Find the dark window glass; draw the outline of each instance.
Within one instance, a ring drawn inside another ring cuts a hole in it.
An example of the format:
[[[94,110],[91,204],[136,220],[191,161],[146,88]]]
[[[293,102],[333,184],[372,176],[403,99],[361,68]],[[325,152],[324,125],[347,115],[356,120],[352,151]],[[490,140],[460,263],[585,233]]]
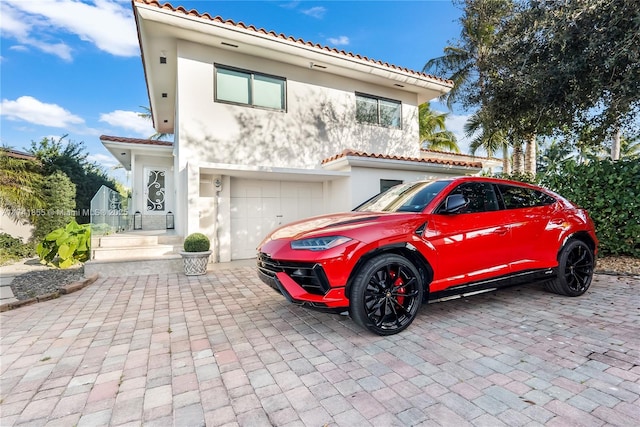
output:
[[[499,184],[498,187],[505,205],[506,209],[514,209],[549,205],[555,202],[554,198],[540,191],[533,189],[523,187],[501,184]]]
[[[381,179],[380,182],[380,191],[381,193],[386,191],[394,186],[402,184],[404,182],[401,180],[397,180]]]
[[[374,124],[390,128],[400,129],[402,116],[401,105],[399,101],[381,98],[373,96],[356,93],[356,120],[361,123]]]
[[[458,194],[463,195],[469,202],[467,206],[459,211],[459,213],[474,213],[494,211],[499,210],[498,200],[492,184],[483,182],[468,182],[460,185],[453,190],[449,195]],[[444,209],[444,203],[438,210]]]
[[[285,110],[286,100],[286,80],[283,78],[265,75],[253,72],[223,67],[216,64],[215,73],[216,78],[215,85],[215,99],[218,101],[278,110]]]

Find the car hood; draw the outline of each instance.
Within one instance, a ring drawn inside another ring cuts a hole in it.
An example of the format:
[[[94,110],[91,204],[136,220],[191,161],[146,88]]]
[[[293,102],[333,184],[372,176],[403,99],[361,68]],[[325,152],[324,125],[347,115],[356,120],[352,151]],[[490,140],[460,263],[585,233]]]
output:
[[[397,227],[411,227],[414,221],[407,221],[417,219],[417,214],[413,213],[364,212],[350,212],[346,213],[330,214],[310,218],[287,224],[273,231],[265,240],[289,239],[294,240],[319,236],[336,235],[342,235],[353,238],[356,233],[359,240],[364,236],[356,231],[366,227],[375,227],[378,232],[378,238],[381,230],[389,231],[390,233],[397,232]],[[398,224],[396,226],[388,227],[391,222]],[[386,223],[384,227],[379,226],[382,223]]]

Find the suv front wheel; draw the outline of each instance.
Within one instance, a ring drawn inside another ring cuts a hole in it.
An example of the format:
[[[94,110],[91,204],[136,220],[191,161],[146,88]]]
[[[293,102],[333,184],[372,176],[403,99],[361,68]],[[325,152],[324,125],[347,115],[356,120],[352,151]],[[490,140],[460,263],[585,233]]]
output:
[[[423,288],[421,276],[415,266],[405,258],[396,254],[381,254],[367,261],[356,275],[351,292],[350,313],[355,322],[362,326],[379,335],[392,335],[405,329],[412,323],[421,304],[423,295]]]

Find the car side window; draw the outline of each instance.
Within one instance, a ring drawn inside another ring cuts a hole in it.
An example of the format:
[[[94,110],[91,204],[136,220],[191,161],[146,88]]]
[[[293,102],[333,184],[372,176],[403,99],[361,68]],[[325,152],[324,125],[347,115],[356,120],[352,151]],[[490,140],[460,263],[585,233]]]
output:
[[[510,185],[499,184],[498,187],[506,208],[507,209],[514,209],[550,205],[556,201],[554,198],[540,191],[528,188]]]
[[[474,213],[494,211],[499,210],[498,200],[492,184],[483,182],[468,182],[460,185],[453,190],[449,195],[459,194],[464,196],[469,201],[468,205],[459,211],[459,213]],[[444,208],[444,204],[436,210],[441,213]]]

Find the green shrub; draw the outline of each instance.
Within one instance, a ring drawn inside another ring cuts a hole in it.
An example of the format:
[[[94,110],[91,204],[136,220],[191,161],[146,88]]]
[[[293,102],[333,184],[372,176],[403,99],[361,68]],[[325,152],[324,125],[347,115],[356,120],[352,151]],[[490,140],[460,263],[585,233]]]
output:
[[[75,218],[75,207],[76,187],[72,182],[67,175],[60,171],[57,171],[45,178],[41,190],[42,195],[45,205],[44,209],[35,211],[35,215],[32,215],[31,222],[34,226],[32,240],[36,242],[40,241],[48,234],[56,229],[64,227],[71,220]]]
[[[21,239],[12,236],[6,233],[0,233],[0,264],[3,264],[34,256],[35,254],[35,249],[33,244],[27,243],[23,243]]]
[[[64,269],[69,267],[79,262],[84,262],[89,259],[90,251],[90,239],[91,233],[89,224],[80,225],[74,220],[73,220],[63,228],[57,229],[46,235],[43,241],[37,245],[36,251],[41,260],[40,263]]]
[[[184,252],[204,252],[210,250],[210,242],[208,237],[201,233],[193,233],[185,238],[184,243]]]
[[[600,255],[625,255],[640,257],[640,163],[636,160],[621,160],[614,162],[610,160],[597,160],[579,164],[572,160],[565,163],[559,174],[544,175],[540,177],[541,184],[565,197],[580,206],[588,210],[595,224],[600,246]]]

